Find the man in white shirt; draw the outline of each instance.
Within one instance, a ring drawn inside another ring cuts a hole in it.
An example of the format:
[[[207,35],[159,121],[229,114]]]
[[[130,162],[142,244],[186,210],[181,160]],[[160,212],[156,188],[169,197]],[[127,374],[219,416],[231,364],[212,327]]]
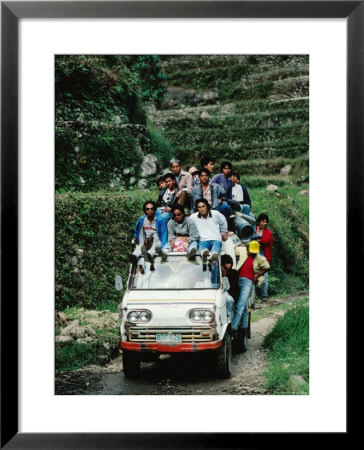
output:
[[[227,222],[224,216],[219,212],[215,210],[211,210],[208,201],[202,197],[195,202],[198,212],[194,213],[190,217],[196,224],[200,236],[199,245],[199,251],[202,256],[203,262],[206,262],[208,254],[210,253],[209,263],[211,263],[217,259],[222,245],[222,241],[227,239]]]

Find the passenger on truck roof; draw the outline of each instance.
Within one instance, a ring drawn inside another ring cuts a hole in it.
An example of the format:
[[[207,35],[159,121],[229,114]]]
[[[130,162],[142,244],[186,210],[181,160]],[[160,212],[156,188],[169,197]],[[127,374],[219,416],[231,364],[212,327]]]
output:
[[[197,168],[193,166],[189,169],[189,172],[192,176],[193,180],[193,184],[192,187],[194,187],[200,184],[199,176],[199,172]]]
[[[226,199],[228,200],[232,200],[232,182],[230,177],[232,170],[232,164],[228,161],[223,161],[220,166],[220,173],[216,175],[211,179],[211,183],[216,183],[218,184],[225,190],[226,194]]]
[[[232,190],[232,199],[237,202],[241,205],[241,212],[245,214],[249,215],[252,217],[256,217],[250,212],[251,208],[251,200],[248,191],[246,187],[240,184],[240,177],[238,173],[233,171],[231,172]]]
[[[178,187],[177,198],[180,202],[177,202],[185,208],[190,208],[190,201],[189,197],[191,193],[193,185],[193,180],[192,176],[189,172],[182,170],[182,166],[180,160],[176,158],[172,158],[170,161],[170,168],[175,177],[177,186]]]
[[[163,261],[166,261],[168,252],[187,252],[187,259],[191,259],[196,255],[198,246],[199,234],[195,222],[185,215],[184,208],[180,205],[174,205],[172,208],[172,217],[168,222],[167,226],[168,232],[168,240],[162,251],[160,247],[156,247],[156,252],[161,256]]]
[[[211,156],[212,155],[206,155],[202,157],[200,161],[201,168],[205,168],[209,170],[210,173],[213,173],[214,169],[215,161]]]
[[[157,186],[160,191],[165,187],[164,177],[162,176],[161,176],[157,179],[156,184]]]
[[[231,207],[227,204],[226,199],[226,193],[224,189],[218,184],[214,183],[210,183],[210,174],[209,170],[205,168],[201,168],[199,171],[200,184],[192,189],[191,200],[191,211],[196,211],[196,201],[201,198],[206,199],[209,204],[210,208],[219,212],[224,215],[227,221],[228,221],[232,211]]]
[[[139,265],[140,271],[144,271],[144,261],[151,262],[156,253],[156,246],[163,248],[167,241],[168,234],[166,222],[156,217],[156,210],[157,206],[155,202],[150,199],[143,204],[144,215],[138,218],[134,228],[134,237],[133,239],[136,247],[133,253],[129,254],[129,258],[134,267],[135,266]],[[142,254],[144,257],[140,258]]]
[[[156,216],[160,219],[166,222],[171,218],[172,214],[172,206],[176,204],[182,204],[184,201],[187,193],[183,192],[183,196],[177,197],[179,190],[174,175],[171,171],[170,173],[166,173],[163,177],[165,183],[165,187],[161,189],[158,198],[157,203],[158,207],[156,211]]]
[[[202,256],[203,262],[206,262],[209,254],[210,253],[209,263],[216,261],[220,252],[222,244],[222,241],[227,239],[227,223],[225,218],[219,211],[211,210],[208,202],[205,198],[201,198],[196,201],[196,206],[198,211],[190,216],[190,219],[195,222],[200,237],[199,244],[199,251]]]

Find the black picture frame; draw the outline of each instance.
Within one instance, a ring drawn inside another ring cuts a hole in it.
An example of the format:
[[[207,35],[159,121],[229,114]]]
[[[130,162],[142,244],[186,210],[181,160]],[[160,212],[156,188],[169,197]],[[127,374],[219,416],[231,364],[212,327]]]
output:
[[[364,129],[363,125],[364,105],[364,1],[261,1],[172,1],[111,1],[27,2],[7,1],[1,2],[1,250],[1,448],[12,449],[50,448],[55,449],[75,448],[80,449],[126,448],[130,449],[143,448],[256,448],[262,445],[262,440],[270,441],[272,434],[236,433],[85,433],[18,433],[18,350],[17,332],[12,319],[12,341],[5,339],[10,324],[9,317],[15,319],[18,315],[18,115],[18,23],[21,18],[224,18],[347,18],[347,24],[347,195],[347,225],[354,223],[357,230],[363,230],[363,159]],[[362,268],[363,243],[361,235],[347,233],[347,258],[354,258],[358,263],[356,267]],[[358,272],[347,271],[347,285],[351,287]],[[290,435],[280,435],[280,446],[286,447]],[[311,438],[308,433],[300,438],[302,443]],[[347,438],[348,433],[337,433]],[[350,295],[347,290],[347,304]]]

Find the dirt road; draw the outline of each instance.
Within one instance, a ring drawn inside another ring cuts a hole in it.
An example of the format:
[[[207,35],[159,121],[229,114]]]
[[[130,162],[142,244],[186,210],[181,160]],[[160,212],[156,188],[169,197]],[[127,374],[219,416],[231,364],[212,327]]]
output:
[[[280,313],[276,312],[252,324],[251,331],[251,338],[248,342],[248,351],[242,354],[234,354],[232,358],[232,376],[226,380],[222,380],[215,377],[211,368],[200,355],[184,355],[162,356],[160,361],[151,363],[142,363],[140,377],[135,380],[127,380],[124,376],[122,370],[122,360],[120,355],[105,367],[89,366],[78,371],[56,374],[56,394],[77,395],[149,395],[153,394],[160,395],[219,395],[223,394],[244,395],[264,394],[261,376],[266,364],[266,351],[261,347],[265,336],[273,326]],[[275,299],[264,304],[257,304],[255,309],[264,308],[301,298],[308,295],[303,295],[282,299]]]

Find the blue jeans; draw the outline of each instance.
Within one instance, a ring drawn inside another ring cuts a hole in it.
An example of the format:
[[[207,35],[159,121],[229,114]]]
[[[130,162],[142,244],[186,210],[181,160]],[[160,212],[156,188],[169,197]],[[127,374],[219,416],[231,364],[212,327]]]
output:
[[[240,322],[241,328],[247,328],[248,324],[248,310],[247,306],[250,293],[254,286],[253,281],[247,278],[243,277],[239,277],[239,281],[240,293],[238,301],[235,307],[235,311],[231,326],[232,326],[232,329],[237,330]]]
[[[209,249],[211,254],[215,252],[220,253],[222,245],[222,241],[199,241],[199,249],[200,255],[205,248]],[[218,265],[217,261],[214,261],[211,268],[211,279],[212,287],[217,287],[218,285],[217,280],[218,282]]]
[[[163,207],[158,207],[155,214],[157,218],[158,219],[163,220],[167,222],[172,217],[172,213],[170,212],[163,212],[161,211]]]
[[[268,297],[268,272],[265,272],[264,276],[265,278],[264,282],[260,287],[260,293],[261,297]]]
[[[194,248],[198,249],[198,243],[197,241],[193,241],[190,245],[187,250],[186,249],[187,254]],[[163,248],[164,252],[168,253],[172,252],[172,250],[170,242],[167,242]]]
[[[264,277],[265,278],[264,282],[260,287],[260,293],[261,297],[268,297],[268,272],[265,272]],[[258,253],[263,256],[264,256],[264,250],[262,250]]]
[[[227,292],[224,292],[224,298],[225,296],[227,315],[230,319],[231,321],[233,310],[234,304],[234,300],[232,296]]]
[[[255,219],[255,215],[252,213],[250,211],[251,208],[250,205],[246,204],[242,204],[241,207],[241,212]]]
[[[203,250],[207,248],[209,251],[210,249],[210,253],[214,253],[215,252],[220,253],[222,245],[222,241],[216,241],[212,240],[210,241],[199,241],[199,251],[201,254]]]
[[[228,223],[232,210],[231,206],[226,202],[224,201],[216,208],[213,209],[216,210],[220,212],[220,213],[224,215]]]

